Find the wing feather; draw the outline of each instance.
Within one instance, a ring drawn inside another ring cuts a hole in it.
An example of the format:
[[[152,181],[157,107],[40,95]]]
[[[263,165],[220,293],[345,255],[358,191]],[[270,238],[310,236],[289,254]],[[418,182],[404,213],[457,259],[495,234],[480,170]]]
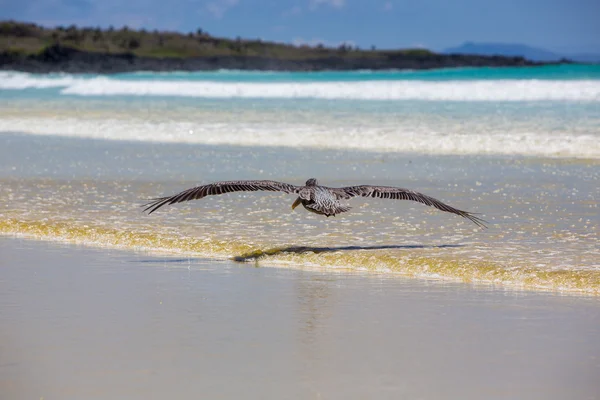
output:
[[[145,211],[150,214],[164,206],[187,201],[200,199],[210,195],[217,195],[239,191],[278,191],[286,193],[295,194],[299,193],[300,187],[285,183],[275,181],[263,180],[250,180],[246,181],[223,181],[195,187],[183,191],[175,195],[153,199],[149,202],[143,205]]]
[[[438,209],[442,211],[452,213],[461,216],[470,220],[477,225],[483,228],[487,228],[486,221],[478,217],[473,213],[457,209],[434,198],[408,189],[394,187],[382,186],[361,185],[357,186],[338,188],[329,188],[338,199],[349,199],[353,197],[369,197],[386,199],[409,200],[418,202]]]

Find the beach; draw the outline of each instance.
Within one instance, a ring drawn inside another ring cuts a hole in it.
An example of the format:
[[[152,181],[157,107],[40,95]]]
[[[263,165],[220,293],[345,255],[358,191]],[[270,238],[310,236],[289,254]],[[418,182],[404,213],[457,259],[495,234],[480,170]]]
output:
[[[113,75],[0,73],[0,279],[1,392],[11,399],[152,398],[404,398],[525,399],[598,398],[599,388],[600,244],[600,67],[563,65],[528,68],[494,68],[416,71],[289,73],[234,71],[117,74]],[[489,227],[484,230],[466,219],[412,201],[360,198],[349,200],[350,212],[328,218],[291,208],[296,196],[276,192],[238,192],[165,207],[148,216],[141,207],[151,199],[220,180],[265,179],[301,186],[311,177],[326,186],[382,185],[412,189],[483,218]]]
[[[0,240],[2,365],[0,371],[0,387],[4,398],[82,399],[135,398],[160,399],[168,397],[305,399],[310,398],[394,398],[533,399],[598,399],[600,364],[599,329],[600,305],[596,298],[518,291],[361,272],[256,267],[252,264],[196,258],[156,256],[138,252],[97,249],[79,246],[14,239]]]

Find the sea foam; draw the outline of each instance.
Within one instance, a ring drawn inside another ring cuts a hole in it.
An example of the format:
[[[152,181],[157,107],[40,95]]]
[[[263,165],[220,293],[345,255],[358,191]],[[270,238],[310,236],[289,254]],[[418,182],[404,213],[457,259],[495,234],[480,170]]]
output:
[[[89,96],[156,96],[218,98],[327,99],[372,100],[473,101],[600,101],[600,80],[547,80],[525,79],[429,81],[421,80],[392,80],[272,82],[228,82],[204,80],[165,79],[158,75],[153,79],[135,79],[135,75],[124,77],[71,75],[66,74],[46,75],[37,75],[3,71],[0,75],[0,89],[10,89],[14,90],[58,88],[63,95]]]
[[[185,121],[164,121],[153,123],[136,119],[126,120],[119,119],[45,118],[41,117],[23,118],[3,117],[0,121],[0,130],[45,135],[52,135],[109,140],[119,140],[210,145],[220,145],[361,150],[365,151],[460,155],[511,155],[600,159],[600,142],[597,135],[589,134],[538,132],[517,129],[512,131],[452,132],[432,129],[428,126],[416,129],[398,127],[392,130],[366,126],[353,129],[345,126],[332,127],[297,124],[259,124],[249,125],[242,121],[238,123],[201,123]]]

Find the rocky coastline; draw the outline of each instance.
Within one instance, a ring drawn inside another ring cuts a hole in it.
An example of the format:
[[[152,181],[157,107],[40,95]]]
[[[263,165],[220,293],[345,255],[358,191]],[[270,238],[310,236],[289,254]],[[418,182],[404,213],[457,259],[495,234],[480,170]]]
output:
[[[542,65],[547,63],[535,62],[519,57],[487,56],[456,54],[406,54],[390,52],[381,52],[375,56],[363,56],[339,54],[316,58],[288,59],[277,57],[237,55],[221,55],[190,57],[146,57],[128,53],[120,54],[84,51],[55,43],[36,54],[23,54],[11,51],[0,51],[0,70],[10,70],[34,73],[119,73],[139,71],[207,71],[224,69],[245,70],[298,71],[320,71],[329,70],[338,71],[361,70],[412,70],[465,67],[514,67]]]

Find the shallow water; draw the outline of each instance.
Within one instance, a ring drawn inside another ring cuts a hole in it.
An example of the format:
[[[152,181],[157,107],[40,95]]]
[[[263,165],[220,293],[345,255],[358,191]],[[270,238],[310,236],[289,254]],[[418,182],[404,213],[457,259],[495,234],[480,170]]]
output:
[[[138,253],[0,238],[0,393],[11,399],[156,399],[173,398],[349,399],[446,398],[475,399],[598,399],[600,355],[598,346],[600,307],[596,298],[501,290],[362,272],[259,268],[250,265],[181,257],[154,257]]]
[[[402,152],[416,154],[457,155],[498,155],[600,159],[600,83],[598,83],[598,101],[528,101],[509,102],[496,99],[492,101],[388,101],[339,99],[335,100],[313,99],[255,99],[165,98],[161,96],[68,96],[42,90],[33,93],[5,91],[0,93],[6,100],[0,107],[0,131],[30,133],[40,135],[166,143],[179,143],[303,149],[307,151],[320,149],[372,151],[378,153]]]
[[[366,270],[515,287],[600,294],[600,210],[600,68],[575,66],[571,67],[412,72],[378,72],[298,74],[241,72],[96,75],[40,75],[0,72],[0,178],[0,230],[2,234],[226,259],[257,260],[261,265]],[[351,212],[329,219],[289,208],[295,198],[279,193],[236,193],[166,208],[148,217],[137,207],[149,198],[172,194],[192,186],[221,180],[270,179],[300,185],[312,176],[329,186],[376,184],[404,187],[423,192],[458,208],[480,213],[490,226],[485,232],[463,219],[412,202],[354,199]]]
[[[596,161],[577,161],[500,158],[438,157],[398,154],[377,155],[350,151],[309,151],[244,147],[130,143],[5,134],[0,156],[5,166],[0,171],[1,232],[40,238],[220,258],[261,256],[260,263],[399,272],[408,275],[511,284],[523,287],[598,293],[600,289],[600,248],[598,244],[598,206],[600,167]],[[338,186],[368,183],[406,187],[427,193],[459,208],[481,213],[489,223],[489,230],[482,230],[467,220],[414,203],[359,198],[351,201],[352,211],[332,218],[313,215],[300,208],[291,211],[292,196],[274,193],[235,193],[169,207],[147,216],[139,208],[145,199],[172,193],[199,184],[231,177],[273,179],[300,185],[310,176],[318,176],[324,185]],[[297,246],[309,248],[294,251]]]

